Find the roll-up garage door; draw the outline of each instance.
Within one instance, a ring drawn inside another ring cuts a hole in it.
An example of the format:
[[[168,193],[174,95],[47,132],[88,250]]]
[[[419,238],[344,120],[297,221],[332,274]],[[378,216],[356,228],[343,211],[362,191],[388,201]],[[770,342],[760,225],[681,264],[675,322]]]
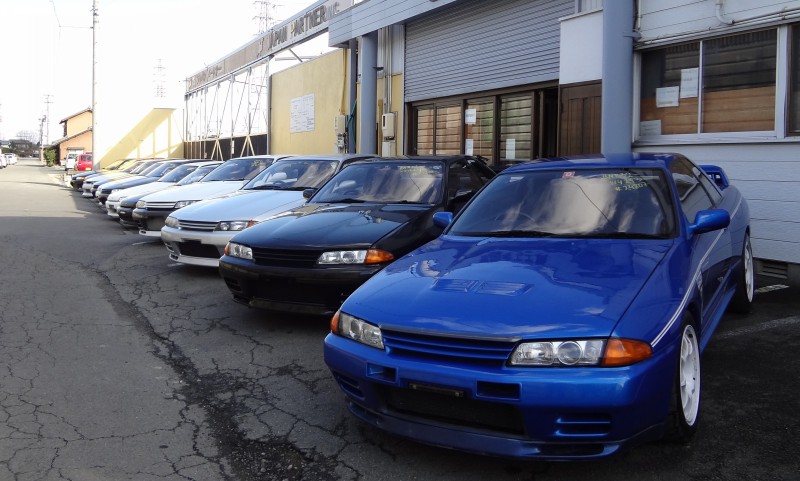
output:
[[[406,27],[405,101],[414,101],[528,84],[558,79],[560,26],[559,18],[573,14],[575,10],[575,0],[502,0],[498,1],[468,0],[443,9],[421,19],[410,21]]]

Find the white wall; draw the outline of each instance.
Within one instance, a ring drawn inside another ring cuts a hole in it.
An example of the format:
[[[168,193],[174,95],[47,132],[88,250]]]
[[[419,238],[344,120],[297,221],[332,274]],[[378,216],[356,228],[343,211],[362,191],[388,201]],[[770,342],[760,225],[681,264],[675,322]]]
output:
[[[716,8],[716,0],[641,0],[640,31],[643,42],[675,41],[673,37],[681,35],[712,35],[715,30],[730,27],[717,19]],[[734,26],[757,22],[779,21],[779,17],[763,17],[770,14],[778,13],[800,16],[800,0],[723,0],[721,19],[734,21]]]
[[[560,41],[560,48],[559,81],[561,85],[598,80],[602,78],[602,62],[603,14],[601,10],[586,14],[579,14],[564,18],[561,22]]]
[[[656,147],[639,147],[635,151],[662,152],[680,152],[699,164],[713,164],[721,166],[729,177],[730,182],[742,192],[750,207],[752,236],[754,256],[758,258],[800,264],[800,144],[784,142],[782,143],[663,145]]]

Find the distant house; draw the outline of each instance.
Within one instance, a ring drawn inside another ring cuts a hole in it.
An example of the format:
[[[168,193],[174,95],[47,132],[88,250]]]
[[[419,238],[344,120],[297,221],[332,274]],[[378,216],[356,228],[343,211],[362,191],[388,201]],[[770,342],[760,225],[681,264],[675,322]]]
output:
[[[51,143],[51,148],[56,149],[58,162],[62,163],[69,153],[74,153],[78,154],[91,151],[92,147],[92,124],[93,120],[91,107],[63,119],[59,122],[63,125],[63,137]]]

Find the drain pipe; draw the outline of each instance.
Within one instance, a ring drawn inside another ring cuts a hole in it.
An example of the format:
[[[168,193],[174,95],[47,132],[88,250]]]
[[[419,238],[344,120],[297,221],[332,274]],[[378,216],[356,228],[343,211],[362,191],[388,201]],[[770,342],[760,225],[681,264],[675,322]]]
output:
[[[715,13],[716,17],[720,23],[728,25],[733,25],[735,20],[724,18],[723,8],[724,4],[724,0],[716,0],[715,5]]]

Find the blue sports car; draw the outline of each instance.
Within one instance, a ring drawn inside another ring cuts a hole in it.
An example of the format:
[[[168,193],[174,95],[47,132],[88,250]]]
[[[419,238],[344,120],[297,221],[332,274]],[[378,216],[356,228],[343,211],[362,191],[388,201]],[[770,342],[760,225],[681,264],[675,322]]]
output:
[[[448,212],[436,213],[436,223],[447,226],[441,236],[395,261],[356,290],[334,315],[324,347],[325,361],[345,395],[350,412],[373,426],[423,443],[487,455],[525,459],[587,459],[607,456],[639,443],[664,438],[687,443],[696,430],[700,412],[701,356],[726,308],[748,312],[755,296],[748,204],[718,166],[698,166],[679,154],[641,154],[536,160],[508,168],[487,184],[455,218]]]

